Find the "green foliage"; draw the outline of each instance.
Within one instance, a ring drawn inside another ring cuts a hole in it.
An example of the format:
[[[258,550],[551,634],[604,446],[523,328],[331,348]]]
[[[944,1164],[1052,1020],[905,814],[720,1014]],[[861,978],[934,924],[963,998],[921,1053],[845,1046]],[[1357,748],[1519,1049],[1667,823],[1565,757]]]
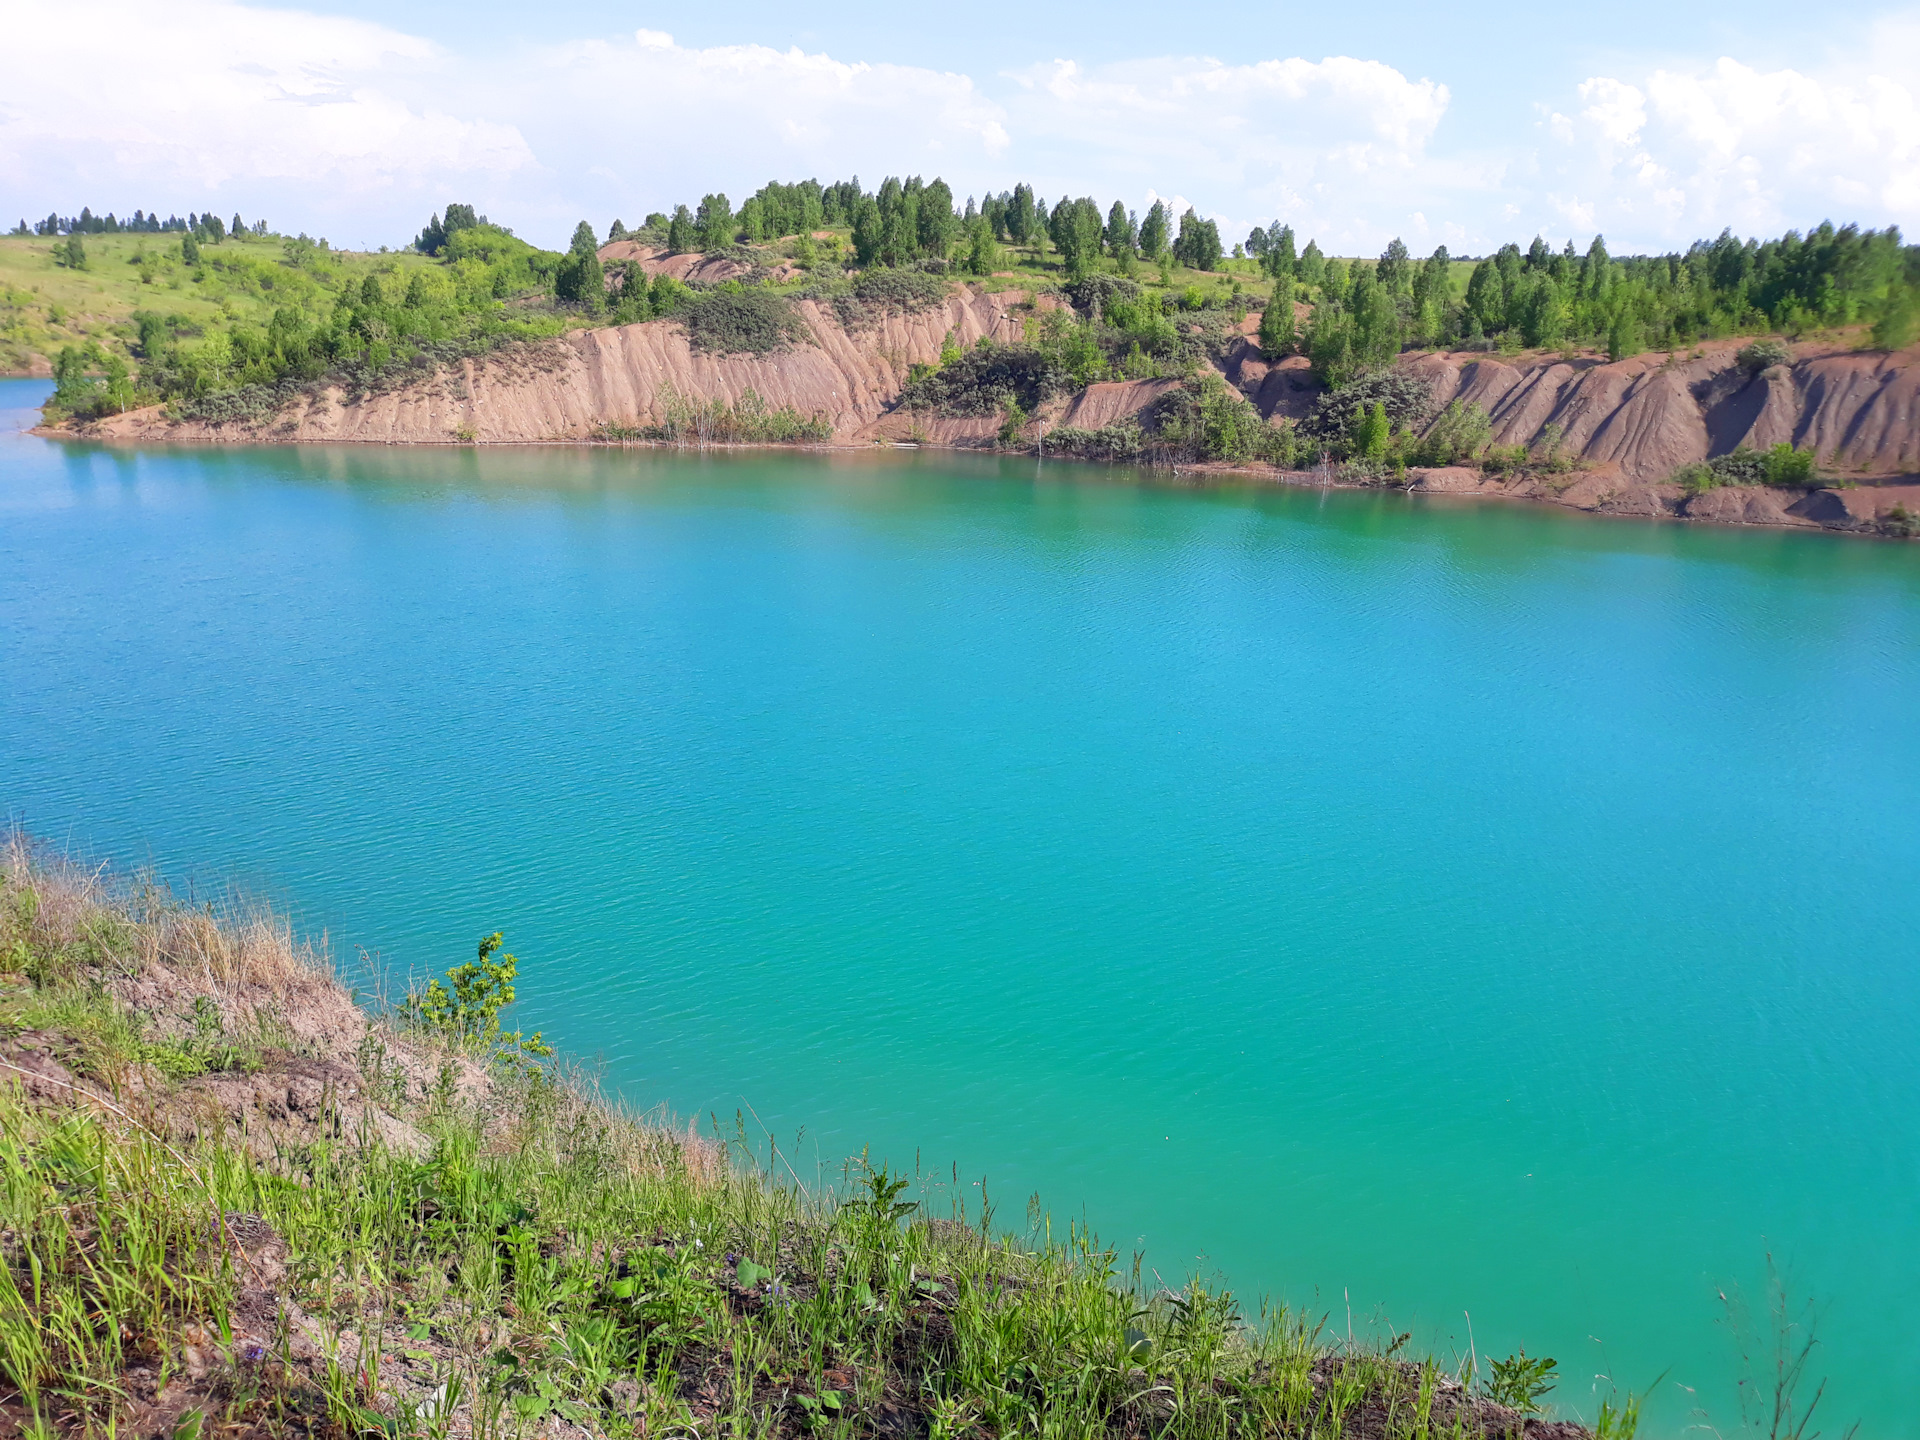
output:
[[[1785,442],[1779,442],[1764,453],[1742,446],[1730,453],[1684,466],[1671,479],[1692,494],[1725,485],[1764,485],[1788,488],[1809,488],[1819,485],[1816,457],[1813,452],[1799,450]]]
[[[1523,1351],[1505,1360],[1491,1360],[1492,1375],[1488,1386],[1489,1398],[1524,1415],[1540,1414],[1542,1398],[1554,1388],[1556,1363],[1552,1358],[1528,1358]]]
[[[1417,427],[1433,409],[1432,387],[1418,377],[1394,370],[1381,370],[1356,378],[1320,397],[1300,427],[1304,435],[1316,441],[1335,445],[1348,435],[1355,408],[1370,411],[1380,405],[1393,429],[1407,431]]]
[[[564,303],[579,304],[590,313],[597,313],[604,307],[606,295],[605,272],[597,254],[598,242],[590,224],[583,219],[576,227],[568,253],[555,268],[553,284],[556,298]]]
[[[1027,415],[1046,400],[1064,391],[1070,382],[1060,366],[1060,351],[1036,345],[981,345],[967,351],[935,373],[911,381],[903,390],[900,403],[903,409],[949,416],[986,416],[1018,410],[1023,426]]]
[[[771,410],[753,388],[746,389],[735,405],[718,398],[703,400],[686,397],[670,386],[662,398],[664,417],[658,424],[629,427],[604,425],[603,438],[610,440],[638,439],[660,441],[676,445],[755,444],[822,442],[832,439],[832,424],[822,413],[804,417],[790,405]]]
[[[906,269],[879,269],[862,274],[847,288],[830,287],[804,292],[810,298],[830,299],[843,327],[852,330],[875,324],[888,315],[908,315],[922,313],[945,301],[948,284],[936,276],[923,271]]]
[[[65,242],[55,248],[55,255],[59,263],[69,269],[78,271],[87,269],[87,257],[85,247],[80,233],[76,232],[70,235]]]
[[[1476,403],[1454,399],[1429,429],[1416,455],[1409,456],[1411,463],[1438,466],[1458,465],[1472,460],[1483,454],[1491,441],[1491,421],[1485,410]]]
[[[1901,349],[1911,344],[1920,332],[1920,280],[1910,280],[1890,295],[1883,312],[1873,325],[1872,336],[1875,345],[1886,350]]]
[[[473,206],[464,204],[449,204],[445,210],[444,220],[438,213],[433,216],[414,242],[414,249],[432,255],[439,255],[451,239],[462,231],[489,224],[486,217],[477,215]]]
[[[1070,280],[1083,281],[1091,274],[1103,251],[1105,227],[1097,203],[1089,197],[1069,202],[1065,201],[1056,207],[1050,221],[1050,237],[1061,256]]]
[[[418,1029],[459,1049],[489,1058],[528,1063],[553,1054],[538,1031],[529,1037],[503,1030],[499,1013],[514,1002],[517,958],[501,950],[504,934],[497,932],[480,940],[476,960],[448,970],[445,983],[437,979],[409,994],[396,1016],[403,1025]]]
[[[1048,451],[1082,458],[1117,463],[1138,458],[1148,447],[1148,439],[1137,420],[1127,417],[1096,429],[1064,426],[1057,426],[1044,437]],[[1012,444],[1012,438],[1002,435],[1002,444]]]
[[[1351,458],[1364,462],[1377,464],[1385,461],[1391,425],[1383,402],[1376,401],[1371,407],[1355,405],[1348,429],[1349,451]]]
[[[1181,263],[1195,270],[1210,271],[1218,269],[1224,253],[1216,221],[1199,219],[1194,210],[1190,208],[1182,215],[1178,235],[1172,247],[1175,258]]]
[[[678,205],[669,224],[666,243],[669,251],[677,254],[692,250],[698,242],[699,235],[693,214],[685,205]]]
[[[1750,372],[1758,372],[1777,365],[1785,365],[1791,363],[1791,352],[1786,344],[1777,339],[1767,338],[1750,342],[1736,353],[1736,364]]]
[[[1259,333],[1262,355],[1270,361],[1277,360],[1291,353],[1296,343],[1296,328],[1293,304],[1289,294],[1281,294],[1282,288],[1290,293],[1291,285],[1276,288],[1275,296],[1264,308]]]
[[[1028,423],[1028,415],[1026,410],[1017,399],[1010,398],[1005,401],[1005,412],[998,434],[999,443],[1004,446],[1013,446],[1019,444]]]
[[[1142,253],[1157,262],[1168,252],[1170,225],[1167,208],[1164,202],[1156,200],[1141,223],[1139,235],[1139,246]]]
[[[790,300],[763,290],[725,287],[693,297],[679,312],[694,350],[718,353],[767,353],[810,340],[810,331]]]
[[[694,216],[694,225],[699,249],[706,251],[724,250],[734,243],[737,229],[730,202],[724,193],[711,193],[703,197]]]
[[[1288,468],[1294,463],[1296,451],[1293,428],[1287,424],[1269,424],[1249,402],[1210,369],[1158,400],[1151,413],[1154,444],[1196,460],[1232,463],[1265,462]]]

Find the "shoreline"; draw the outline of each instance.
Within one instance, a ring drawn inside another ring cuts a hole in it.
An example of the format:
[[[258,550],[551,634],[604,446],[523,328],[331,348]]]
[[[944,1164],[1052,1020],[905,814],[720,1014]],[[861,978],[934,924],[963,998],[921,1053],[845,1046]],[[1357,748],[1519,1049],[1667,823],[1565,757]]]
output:
[[[22,432],[46,440],[134,450],[329,447],[455,450],[532,449],[717,451],[847,455],[898,452],[1046,459],[1116,471],[1137,471],[1208,483],[1252,483],[1303,489],[1385,492],[1476,501],[1521,501],[1602,517],[1664,520],[1697,525],[1839,534],[1871,539],[1904,540],[1920,537],[1881,527],[1887,510],[1902,506],[1920,531],[1920,475],[1799,489],[1726,485],[1690,495],[1678,485],[1627,481],[1606,468],[1577,469],[1553,481],[1524,473],[1510,481],[1466,467],[1408,469],[1409,483],[1346,481],[1321,471],[1203,461],[1154,464],[1065,455],[1051,458],[1038,449],[877,439],[859,443],[768,441],[687,444],[676,441],[579,437],[482,441],[456,438],[366,439],[327,437],[209,439],[205,434],[177,441],[145,435],[95,435],[61,425],[40,424]],[[1891,501],[1885,509],[1872,503],[1875,498]]]

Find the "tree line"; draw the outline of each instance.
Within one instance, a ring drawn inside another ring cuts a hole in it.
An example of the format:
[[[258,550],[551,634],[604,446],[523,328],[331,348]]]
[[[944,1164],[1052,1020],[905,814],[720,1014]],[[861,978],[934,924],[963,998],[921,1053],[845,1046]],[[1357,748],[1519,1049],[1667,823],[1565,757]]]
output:
[[[1232,254],[1253,261],[1274,284],[1275,294],[1311,310],[1299,323],[1290,304],[1271,305],[1262,341],[1271,354],[1305,351],[1330,383],[1381,366],[1407,346],[1475,348],[1593,346],[1618,359],[1651,348],[1674,348],[1716,335],[1873,323],[1879,343],[1900,344],[1920,327],[1920,247],[1906,245],[1897,230],[1826,224],[1765,241],[1723,234],[1668,254],[1613,256],[1599,235],[1581,252],[1569,241],[1557,252],[1538,236],[1525,248],[1512,242],[1466,267],[1443,246],[1419,259],[1397,237],[1376,260],[1348,262],[1325,254],[1311,237],[1301,247],[1290,225],[1277,221],[1254,229]],[[940,261],[979,275],[1001,265],[1004,246],[1054,252],[1071,283],[1104,269],[1127,276],[1140,261],[1201,271],[1220,271],[1227,259],[1217,222],[1156,200],[1142,217],[1117,200],[1104,208],[1094,198],[1065,196],[1051,204],[1026,183],[959,205],[945,180],[891,177],[869,193],[856,177],[840,182],[768,183],[735,211],[723,192],[654,216],[633,233],[616,221],[613,232],[687,252],[763,242],[828,227],[851,229],[855,264],[865,267]]]
[[[1453,284],[1454,262],[1444,245],[1417,261],[1398,238],[1370,265],[1294,253],[1292,231],[1282,226],[1260,237],[1259,257],[1278,294],[1314,304],[1304,335],[1294,335],[1294,305],[1271,305],[1263,319],[1262,344],[1272,356],[1300,348],[1329,385],[1387,365],[1403,348],[1595,347],[1617,360],[1650,349],[1674,350],[1713,336],[1763,332],[1794,334],[1811,328],[1871,323],[1876,344],[1895,349],[1913,339],[1920,316],[1920,246],[1905,245],[1896,227],[1878,231],[1824,223],[1804,236],[1792,231],[1774,241],[1740,240],[1729,232],[1669,255],[1613,257],[1598,235],[1581,254],[1569,242],[1558,253],[1537,237],[1525,252],[1512,243],[1473,264],[1463,292]]]
[[[229,234],[265,236],[270,233],[266,221],[256,221],[250,227],[236,211],[230,223],[211,213],[191,213],[184,219],[171,214],[165,219],[138,209],[126,220],[117,219],[112,212],[97,217],[86,206],[77,217],[64,217],[53,213],[31,225],[23,218],[10,233],[15,237],[129,233],[144,234],[186,232],[217,243]]]

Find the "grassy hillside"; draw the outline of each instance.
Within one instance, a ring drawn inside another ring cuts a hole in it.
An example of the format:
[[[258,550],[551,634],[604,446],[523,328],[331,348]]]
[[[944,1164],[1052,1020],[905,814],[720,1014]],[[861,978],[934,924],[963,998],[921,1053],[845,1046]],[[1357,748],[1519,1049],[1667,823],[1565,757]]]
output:
[[[770,1144],[673,1130],[611,1110],[499,1021],[514,962],[495,947],[389,1020],[371,1022],[270,916],[225,924],[144,888],[107,888],[97,873],[36,861],[16,839],[0,862],[0,1434],[53,1435],[403,1437],[413,1440],[701,1436],[903,1436],[1352,1437],[1585,1436],[1583,1427],[1528,1418],[1556,1377],[1536,1360],[1456,1372],[1382,1346],[1335,1341],[1307,1316],[1276,1309],[1249,1317],[1231,1295],[1200,1279],[1168,1292],[1081,1231],[1057,1234],[1036,1214],[1018,1239],[948,1199],[966,1190],[851,1163],[842,1195],[802,1187]],[[1598,1434],[1630,1437],[1636,1408],[1607,1399]]]
[[[183,262],[180,234],[121,234],[84,236],[85,269],[73,269],[56,257],[68,247],[65,237],[0,236],[0,372],[45,371],[63,347],[94,342],[138,362],[137,312],[153,312],[164,318],[175,333],[190,338],[238,323],[265,327],[275,308],[291,303],[317,309],[324,294],[374,272],[403,274],[432,262],[414,253],[358,254],[293,244],[291,254],[308,256],[306,264],[294,263],[283,237],[235,237],[202,246],[202,263],[194,267]]]

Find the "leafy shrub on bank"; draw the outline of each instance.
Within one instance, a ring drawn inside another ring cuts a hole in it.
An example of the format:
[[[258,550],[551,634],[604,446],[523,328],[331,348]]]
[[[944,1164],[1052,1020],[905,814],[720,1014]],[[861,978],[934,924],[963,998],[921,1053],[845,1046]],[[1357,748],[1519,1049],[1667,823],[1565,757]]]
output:
[[[1061,425],[1044,436],[1045,449],[1084,459],[1117,462],[1137,459],[1147,449],[1147,438],[1136,419],[1128,417],[1095,430]]]
[[[821,286],[802,293],[806,297],[830,302],[841,325],[849,331],[872,326],[888,316],[919,314],[941,303],[947,295],[947,282],[926,270],[882,267],[863,272],[850,286]]]
[[[671,386],[664,395],[664,418],[657,424],[628,427],[611,424],[602,426],[602,438],[612,441],[635,439],[684,445],[824,442],[832,438],[832,422],[820,411],[806,417],[790,406],[770,409],[756,391],[749,387],[733,406],[719,398],[708,400],[687,397]]]
[[[1791,352],[1784,342],[1775,338],[1765,338],[1754,341],[1743,347],[1736,353],[1736,363],[1742,368],[1750,372],[1759,372],[1776,365],[1790,364]]]
[[[1229,463],[1263,462],[1290,469],[1296,462],[1298,447],[1294,427],[1287,423],[1268,423],[1250,403],[1215,372],[1205,371],[1157,400],[1149,413],[1156,445],[1173,456]]]
[[[1057,358],[1034,344],[1001,345],[983,342],[932,374],[917,377],[902,390],[901,408],[952,417],[984,416],[1005,413],[1012,405],[1029,414],[1046,400],[1069,389],[1070,379]]]
[[[1671,479],[1693,495],[1719,486],[1760,485],[1788,488],[1812,488],[1818,485],[1816,458],[1813,452],[1799,450],[1782,441],[1763,453],[1743,446],[1729,453],[1682,467]]]
[[[1382,406],[1389,422],[1395,429],[1410,430],[1424,421],[1434,407],[1431,384],[1401,370],[1382,370],[1367,373],[1320,396],[1308,416],[1299,424],[1303,436],[1322,442],[1338,442],[1347,434],[1356,408],[1369,412],[1377,405]]]
[[[768,353],[811,338],[806,326],[790,300],[761,290],[723,288],[692,299],[679,312],[694,350],[715,353]]]

